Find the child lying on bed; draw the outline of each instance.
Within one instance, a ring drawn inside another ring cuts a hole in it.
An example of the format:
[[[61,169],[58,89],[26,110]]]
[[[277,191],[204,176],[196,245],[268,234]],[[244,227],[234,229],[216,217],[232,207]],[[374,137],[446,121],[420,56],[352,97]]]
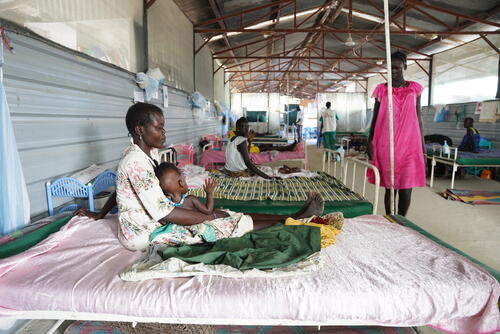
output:
[[[206,203],[204,203],[198,198],[191,195],[187,195],[189,189],[188,188],[186,181],[178,167],[171,163],[164,162],[155,168],[156,175],[159,180],[160,186],[164,193],[167,197],[167,201],[173,206],[196,211],[209,215],[212,215],[214,219],[230,216],[225,211],[217,209],[214,210],[214,202],[213,195],[216,185],[215,181],[211,179],[206,180],[204,187],[206,195]]]

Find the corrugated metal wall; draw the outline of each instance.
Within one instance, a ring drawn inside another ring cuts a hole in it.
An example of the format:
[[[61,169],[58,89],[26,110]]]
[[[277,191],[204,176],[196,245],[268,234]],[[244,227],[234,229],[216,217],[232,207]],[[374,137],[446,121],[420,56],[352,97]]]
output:
[[[455,110],[463,104],[449,104],[449,110],[447,120],[448,121],[436,123],[434,121],[435,109],[433,108],[424,107],[422,110],[424,126],[424,134],[439,134],[449,136],[453,141],[453,146],[458,146],[466,132],[463,126],[463,122],[459,122],[457,129],[456,118],[454,114]],[[500,148],[500,122],[492,123],[485,123],[479,122],[479,115],[473,115],[476,107],[476,103],[465,103],[465,117],[472,117],[474,120],[474,127],[480,132],[481,136],[485,137],[492,143],[494,148]]]
[[[4,81],[19,150],[30,197],[32,216],[46,211],[46,197],[44,191],[44,183],[59,176],[71,174],[92,164],[104,164],[110,167],[116,166],[122,151],[128,144],[127,132],[124,119],[127,109],[132,103],[133,92],[136,87],[133,74],[83,57],[72,52],[32,38],[11,33],[12,42],[16,51],[15,55],[5,52]],[[166,111],[167,144],[188,142],[196,143],[202,135],[220,132],[220,123],[214,118],[205,118],[202,125],[194,119],[186,93],[169,87],[169,106]],[[59,200],[55,204],[62,204],[63,200]]]
[[[194,89],[204,95],[206,99],[210,100],[214,100],[214,85],[213,64],[212,55],[208,45],[205,45],[195,56]],[[195,51],[205,42],[199,34],[195,34]]]
[[[226,104],[225,97],[225,92],[226,88],[224,84],[224,70],[222,67],[214,76],[214,101],[218,101],[222,104]],[[215,62],[214,66],[216,70],[218,66]],[[229,105],[226,106],[229,107]]]
[[[148,60],[149,68],[159,67],[162,71],[166,78],[164,82],[173,87],[189,92],[194,91],[194,83],[193,79],[194,71],[193,40],[193,25],[172,0],[156,1],[148,10]]]

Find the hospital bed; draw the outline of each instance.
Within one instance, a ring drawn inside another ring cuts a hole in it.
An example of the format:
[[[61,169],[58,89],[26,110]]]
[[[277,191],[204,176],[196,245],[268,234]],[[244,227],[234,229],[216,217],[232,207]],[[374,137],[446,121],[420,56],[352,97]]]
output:
[[[316,188],[310,188],[314,185],[309,185],[309,180],[301,180],[307,183],[297,183],[296,188],[302,188],[302,198],[282,197],[283,187],[281,194],[271,199],[253,197],[240,197],[248,188],[263,187],[262,183],[251,181],[240,182],[233,178],[220,178],[218,189],[232,189],[223,193],[217,190],[214,195],[215,201],[215,207],[220,207],[238,212],[280,214],[284,215],[296,212],[303,204],[307,196],[307,191],[318,191],[328,188],[325,198],[325,213],[340,211],[348,218],[377,212],[378,194],[378,186],[374,187],[373,204],[365,199],[366,187],[366,180],[360,195],[352,190],[354,186],[356,166],[374,169],[374,173],[378,176],[376,168],[360,160],[351,158],[342,163],[342,172],[340,176],[334,172],[333,176],[329,176],[331,164],[336,171],[337,165],[333,159],[323,161],[323,172],[322,179],[315,182]],[[353,166],[352,183],[351,190],[346,185],[348,175],[347,171],[349,166]],[[190,193],[198,197],[205,197],[203,189],[194,189]],[[173,155],[161,152],[163,159],[175,159]],[[339,153],[338,152],[328,150],[332,156]],[[376,183],[379,184],[379,178],[376,178]],[[172,162],[174,160],[161,160]],[[218,179],[218,174],[213,176]]]
[[[451,185],[450,189],[454,188],[455,177],[458,168],[471,167],[500,167],[500,149],[481,149],[479,153],[466,152],[462,151],[458,151],[458,148],[450,148],[450,151],[446,155],[443,151],[443,146],[436,144],[426,144],[426,154],[427,158],[431,159],[431,172],[430,187],[433,187],[434,179],[434,172],[436,164],[439,163],[452,166],[452,172]]]
[[[468,257],[401,217],[364,216],[346,220],[335,245],[321,251],[322,265],[317,271],[299,276],[260,278],[227,278],[216,276],[204,276],[158,279],[134,282],[121,281],[118,275],[142,256],[141,252],[128,251],[121,246],[117,238],[117,217],[109,214],[104,220],[96,221],[82,217],[75,217],[58,231],[25,252],[0,260],[0,316],[19,319],[56,319],[81,320],[199,324],[332,326],[373,325],[404,327],[430,325],[449,332],[460,333],[481,333],[498,331],[500,324],[497,303],[500,292],[499,273]]]
[[[271,151],[256,153],[250,153],[250,157],[253,163],[258,164],[258,165],[275,161],[296,161],[301,163],[301,167],[307,169],[307,150],[304,144],[297,144],[300,145],[298,150],[294,151],[278,152],[278,153]],[[216,166],[223,166],[225,163],[225,151],[221,150],[214,150],[210,144],[206,144],[202,149],[200,160],[200,166],[207,168],[213,168]]]

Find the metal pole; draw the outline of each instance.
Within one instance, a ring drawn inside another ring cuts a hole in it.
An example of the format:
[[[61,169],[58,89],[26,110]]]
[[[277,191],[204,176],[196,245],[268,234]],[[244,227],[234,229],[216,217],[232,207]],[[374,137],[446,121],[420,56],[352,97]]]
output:
[[[0,83],[3,83],[3,71],[4,61],[3,44],[3,35],[2,37],[0,33]]]
[[[394,181],[394,140],[393,117],[393,108],[392,85],[392,74],[391,53],[390,32],[390,28],[388,0],[384,0],[384,18],[386,53],[387,72],[388,80],[387,84],[388,86],[388,111],[389,133],[390,162],[390,214],[393,215],[395,210]]]

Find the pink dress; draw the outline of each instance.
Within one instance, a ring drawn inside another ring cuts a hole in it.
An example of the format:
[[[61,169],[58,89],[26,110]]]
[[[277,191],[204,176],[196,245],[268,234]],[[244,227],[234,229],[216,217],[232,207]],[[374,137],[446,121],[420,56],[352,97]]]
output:
[[[394,140],[394,189],[406,189],[416,187],[424,187],[426,183],[422,138],[416,111],[417,99],[423,89],[421,85],[410,80],[408,87],[399,87],[393,88],[393,108]],[[380,106],[373,135],[373,159],[372,164],[378,168],[380,173],[380,186],[390,189],[390,159],[388,113],[388,87],[384,84],[379,84],[371,95],[380,102]],[[370,169],[367,174],[370,183],[374,184],[374,175]]]

